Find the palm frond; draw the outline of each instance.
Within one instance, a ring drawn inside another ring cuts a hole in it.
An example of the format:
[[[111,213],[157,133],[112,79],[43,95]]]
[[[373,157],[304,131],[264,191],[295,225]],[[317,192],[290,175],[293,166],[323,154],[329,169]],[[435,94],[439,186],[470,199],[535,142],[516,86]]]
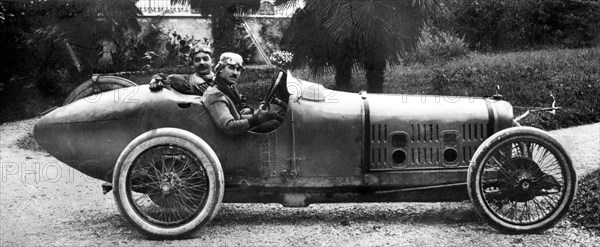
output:
[[[380,63],[379,59],[384,58],[386,62],[392,65],[399,64],[403,55],[416,47],[421,35],[421,31],[428,16],[437,10],[439,0],[384,0],[370,1],[348,0],[306,0],[304,8],[296,12],[284,40],[287,40],[288,50],[293,51],[295,55],[291,66],[310,65],[314,72],[324,72],[341,61],[353,61],[354,67],[367,63]],[[297,1],[291,0],[278,0],[275,4],[289,4]]]

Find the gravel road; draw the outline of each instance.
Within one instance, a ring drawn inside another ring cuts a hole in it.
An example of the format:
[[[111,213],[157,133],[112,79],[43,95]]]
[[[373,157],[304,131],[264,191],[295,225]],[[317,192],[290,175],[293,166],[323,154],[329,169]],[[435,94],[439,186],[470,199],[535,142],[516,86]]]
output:
[[[600,246],[600,237],[583,229],[575,227],[565,220],[543,234],[521,235],[507,235],[498,233],[479,218],[469,202],[447,203],[396,203],[328,204],[312,205],[306,208],[285,208],[276,204],[225,204],[214,220],[190,239],[173,241],[152,241],[144,239],[119,213],[111,193],[105,195],[101,193],[101,181],[88,178],[58,161],[46,153],[20,149],[13,143],[27,133],[36,119],[2,124],[0,128],[0,177],[0,246],[208,246],[574,246]],[[600,168],[600,123],[550,132],[566,146],[574,158],[579,177]]]

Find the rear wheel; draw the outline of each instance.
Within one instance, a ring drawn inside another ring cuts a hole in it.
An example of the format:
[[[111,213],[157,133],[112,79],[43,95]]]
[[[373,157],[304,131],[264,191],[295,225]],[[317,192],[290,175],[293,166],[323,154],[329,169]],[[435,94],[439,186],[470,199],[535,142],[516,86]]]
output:
[[[63,103],[63,105],[69,104],[79,99],[84,98],[91,95],[97,94],[108,91],[127,87],[136,86],[137,84],[130,80],[121,77],[115,76],[93,76],[92,78],[86,81],[74,89],[67,97]]]
[[[514,127],[499,132],[487,139],[478,149],[469,168],[468,183],[468,190],[471,200],[480,216],[498,230],[511,233],[530,233],[544,231],[558,223],[568,210],[575,196],[576,190],[576,175],[568,154],[558,142],[543,131],[534,128],[524,127]]]
[[[138,231],[151,238],[172,238],[185,237],[207,223],[216,215],[223,197],[224,183],[222,168],[213,150],[203,141],[192,133],[180,129],[164,128],[145,133],[130,143],[122,153],[116,165],[113,177],[114,194],[116,202],[122,215],[135,226]]]

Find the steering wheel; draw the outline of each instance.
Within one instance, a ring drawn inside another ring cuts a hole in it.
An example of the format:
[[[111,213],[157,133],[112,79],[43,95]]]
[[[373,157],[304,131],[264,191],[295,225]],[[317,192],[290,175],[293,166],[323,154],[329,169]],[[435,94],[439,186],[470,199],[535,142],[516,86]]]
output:
[[[261,103],[262,105],[262,110],[267,110],[268,112],[271,103],[274,103],[279,105],[283,107],[285,107],[288,105],[284,103],[286,102],[280,101],[282,100],[277,99],[275,95],[278,87],[284,75],[284,71],[280,71],[274,82],[269,90],[267,94]]]

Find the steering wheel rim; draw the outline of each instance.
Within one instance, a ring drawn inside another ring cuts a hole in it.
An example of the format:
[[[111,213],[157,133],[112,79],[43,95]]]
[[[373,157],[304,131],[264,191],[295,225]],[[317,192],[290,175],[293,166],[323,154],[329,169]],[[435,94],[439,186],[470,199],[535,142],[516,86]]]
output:
[[[269,110],[271,102],[272,102],[275,97],[275,93],[283,77],[284,73],[283,71],[279,71],[278,75],[275,80],[268,92],[267,94],[261,103],[263,107],[263,110]]]

